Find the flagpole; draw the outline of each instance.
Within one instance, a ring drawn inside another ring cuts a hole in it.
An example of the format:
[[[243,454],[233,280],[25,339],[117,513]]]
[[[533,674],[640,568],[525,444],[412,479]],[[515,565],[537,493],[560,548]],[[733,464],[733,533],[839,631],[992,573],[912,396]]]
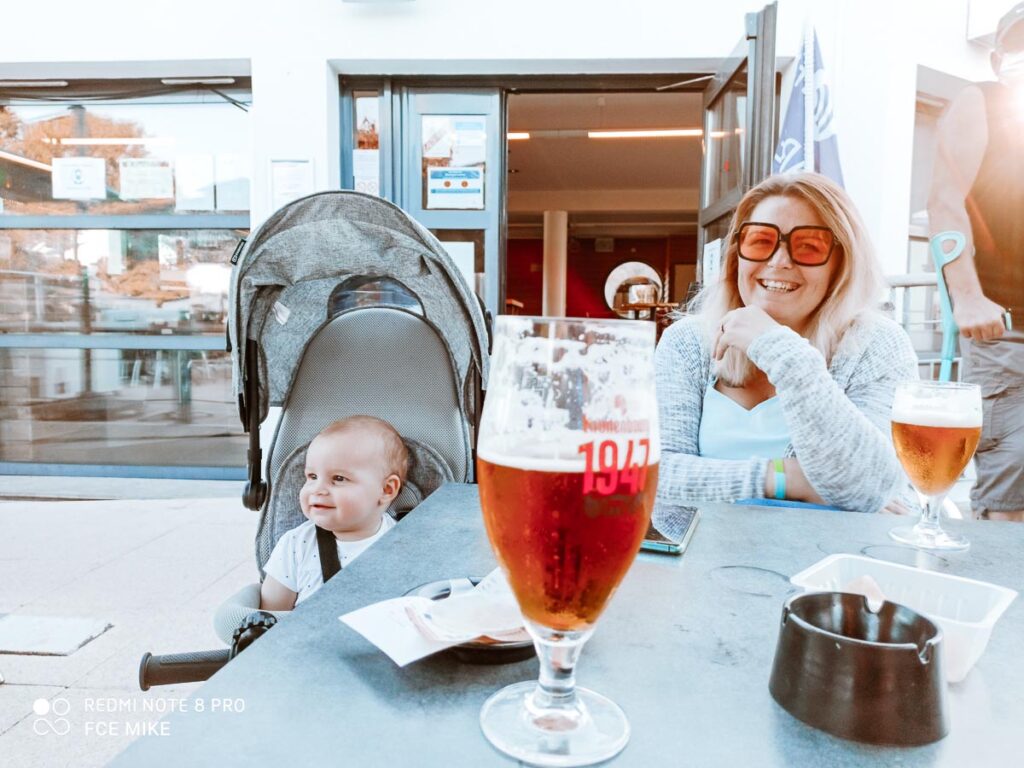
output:
[[[803,51],[804,81],[803,85],[804,103],[804,170],[809,171],[815,171],[815,125],[814,120],[815,98],[815,81],[813,41],[814,35],[813,26],[806,20],[804,30]]]

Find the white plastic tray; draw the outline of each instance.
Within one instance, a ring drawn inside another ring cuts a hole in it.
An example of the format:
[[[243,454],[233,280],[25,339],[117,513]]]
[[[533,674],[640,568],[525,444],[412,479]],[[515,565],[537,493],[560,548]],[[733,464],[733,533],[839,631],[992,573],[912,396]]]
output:
[[[887,600],[904,605],[930,617],[942,628],[944,635],[944,671],[948,682],[962,681],[984,651],[995,623],[1018,594],[1015,590],[984,582],[915,568],[856,555],[831,555],[792,577],[790,582],[809,591],[842,591],[851,581],[868,575],[878,584]]]

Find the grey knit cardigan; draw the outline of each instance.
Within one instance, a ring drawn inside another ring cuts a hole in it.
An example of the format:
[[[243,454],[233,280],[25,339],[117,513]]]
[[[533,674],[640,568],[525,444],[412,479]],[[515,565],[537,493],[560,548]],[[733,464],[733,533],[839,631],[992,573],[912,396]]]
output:
[[[792,439],[785,456],[797,456],[808,480],[828,504],[847,510],[877,512],[907,483],[891,443],[890,418],[895,386],[901,381],[918,379],[917,357],[905,332],[898,324],[876,313],[865,313],[846,330],[828,367],[821,353],[791,329],[781,326],[761,334],[749,345],[748,358],[765,373],[776,390]],[[665,330],[656,351],[656,375],[661,433],[658,503],[662,508],[694,501],[725,501],[764,497],[764,480],[770,457],[732,461],[698,456],[698,435],[705,389],[714,381],[709,346],[697,316],[686,316]]]

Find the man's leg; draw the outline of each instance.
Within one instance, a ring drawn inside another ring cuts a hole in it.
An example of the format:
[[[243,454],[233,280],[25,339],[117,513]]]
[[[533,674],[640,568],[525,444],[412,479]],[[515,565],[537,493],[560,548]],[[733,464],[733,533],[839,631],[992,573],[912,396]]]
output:
[[[1016,330],[997,342],[963,342],[964,381],[980,384],[982,388],[984,415],[982,436],[975,455],[977,481],[971,492],[972,514],[980,519],[1024,521],[1024,335]]]
[[[972,509],[981,519],[1019,521],[1024,523],[1024,386],[984,398],[984,422],[982,439],[975,457],[977,481],[971,492]]]

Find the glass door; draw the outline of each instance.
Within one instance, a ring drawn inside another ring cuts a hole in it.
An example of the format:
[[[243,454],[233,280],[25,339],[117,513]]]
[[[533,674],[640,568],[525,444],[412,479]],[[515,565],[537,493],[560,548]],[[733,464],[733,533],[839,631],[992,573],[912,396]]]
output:
[[[402,139],[395,143],[395,185],[398,205],[437,236],[492,315],[497,315],[504,304],[504,241],[502,227],[506,182],[505,173],[505,133],[501,91],[497,88],[448,90],[416,87],[398,87],[395,92],[392,113],[398,116],[396,132]]]
[[[698,227],[698,253],[706,255],[701,261],[701,282],[705,279],[704,272],[723,250],[719,240],[725,236],[731,216],[743,194],[770,174],[775,131],[775,40],[776,6],[774,2],[760,11],[746,14],[746,33],[704,91],[703,154]]]

